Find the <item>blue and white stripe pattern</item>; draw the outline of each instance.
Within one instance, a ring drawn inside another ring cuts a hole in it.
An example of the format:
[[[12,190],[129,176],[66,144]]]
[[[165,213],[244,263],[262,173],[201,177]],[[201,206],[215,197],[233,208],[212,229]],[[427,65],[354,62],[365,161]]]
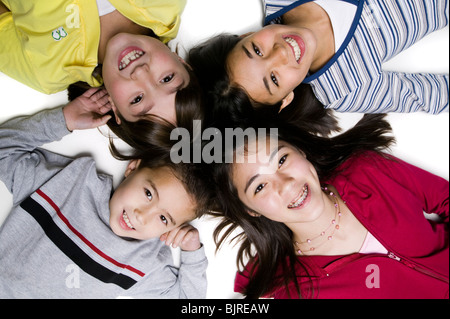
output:
[[[358,8],[352,27],[344,43],[331,60],[319,71],[304,80],[312,86],[317,98],[328,108],[341,112],[383,113],[390,112],[413,112],[422,111],[434,114],[448,111],[449,79],[448,75],[430,74],[417,74],[383,71],[382,63],[409,47],[429,33],[444,27],[448,24],[448,0],[347,0],[347,2],[354,3]],[[286,12],[309,0],[264,0],[266,12],[266,25]]]

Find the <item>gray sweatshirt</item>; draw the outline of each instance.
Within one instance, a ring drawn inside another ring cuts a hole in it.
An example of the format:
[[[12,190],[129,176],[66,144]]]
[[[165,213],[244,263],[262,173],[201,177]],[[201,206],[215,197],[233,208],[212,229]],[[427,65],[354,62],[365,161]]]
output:
[[[112,191],[112,177],[97,172],[94,160],[89,157],[72,159],[38,148],[43,144],[58,140],[70,133],[66,127],[62,108],[43,111],[33,116],[16,118],[0,125],[0,178],[13,195],[13,208],[0,229],[0,298],[113,298],[118,297],[155,298],[204,298],[206,294],[206,276],[207,260],[203,248],[193,252],[181,252],[181,263],[179,268],[174,267],[171,250],[157,238],[144,241],[126,239],[116,236],[109,226],[109,202]]]

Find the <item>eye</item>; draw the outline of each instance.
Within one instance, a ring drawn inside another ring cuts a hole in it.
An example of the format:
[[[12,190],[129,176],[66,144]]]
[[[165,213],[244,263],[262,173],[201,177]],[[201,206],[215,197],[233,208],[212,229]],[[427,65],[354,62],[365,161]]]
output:
[[[150,202],[153,198],[153,195],[152,194],[148,189],[144,189],[145,194],[149,201],[150,199]]]
[[[279,86],[278,81],[278,80],[274,74],[272,72],[271,75],[271,79],[273,83],[277,86]]]
[[[259,184],[255,190],[255,195],[261,191],[263,190],[263,188],[267,185],[265,184],[260,184],[260,186]]]
[[[169,75],[165,77],[161,80],[161,83],[168,83],[172,81],[175,75],[176,74],[172,74],[170,75]]]
[[[131,105],[134,105],[139,103],[143,100],[144,94],[140,94],[131,101]]]
[[[263,55],[262,53],[256,45],[252,44],[254,52],[259,56],[263,56]]]
[[[166,216],[160,215],[160,220],[161,220],[163,224],[167,225],[168,223],[167,219],[164,217]]]
[[[289,155],[284,155],[284,156],[280,158],[279,163],[279,168],[284,164],[288,156]]]

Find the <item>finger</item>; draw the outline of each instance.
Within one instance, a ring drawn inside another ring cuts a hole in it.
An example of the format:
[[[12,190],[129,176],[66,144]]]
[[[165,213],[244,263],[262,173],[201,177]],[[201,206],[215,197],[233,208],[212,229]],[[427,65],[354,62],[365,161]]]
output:
[[[165,233],[160,236],[160,241],[166,241],[167,237],[168,237],[168,233]]]
[[[83,97],[90,98],[97,93],[97,92],[102,90],[97,87],[93,87],[85,91],[82,95]]]
[[[166,245],[170,246],[171,245],[173,246],[174,241],[177,236],[181,233],[185,234],[187,225],[182,225],[168,232],[166,238]]]
[[[113,117],[110,115],[105,115],[105,116],[98,118],[95,120],[94,119],[95,125],[95,127],[103,126],[103,125],[107,124],[107,122]]]
[[[103,115],[109,112],[109,110],[110,112],[112,108],[110,104],[108,102],[108,104],[101,106],[99,110],[99,114]]]
[[[101,106],[100,107],[108,106],[108,104],[110,109],[111,107],[111,105],[109,101],[109,95],[107,94],[105,95],[104,95],[100,97],[98,97],[98,99],[94,102],[98,103],[96,104]]]
[[[95,88],[94,88],[87,91],[86,92],[87,96],[91,102],[98,103],[98,104],[102,103],[105,104],[105,102],[102,102],[104,97],[107,96],[109,96],[106,90],[107,89]]]
[[[165,240],[164,240],[166,245],[169,246],[171,245],[175,237],[180,229],[181,228],[176,228],[170,231],[165,234]]]
[[[188,227],[186,227],[180,230],[175,237],[172,243],[172,247],[176,248],[180,246],[182,244],[189,241],[195,234],[196,230],[196,229],[190,226]]]

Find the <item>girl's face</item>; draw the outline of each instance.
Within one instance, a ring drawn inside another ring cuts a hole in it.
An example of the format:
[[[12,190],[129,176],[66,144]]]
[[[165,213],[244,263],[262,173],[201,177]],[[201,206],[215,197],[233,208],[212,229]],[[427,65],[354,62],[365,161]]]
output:
[[[271,220],[287,224],[313,222],[319,218],[324,208],[325,203],[318,176],[314,167],[299,150],[287,143],[281,141],[274,146],[266,144],[266,147],[258,147],[256,159],[253,163],[246,162],[233,164],[232,177],[233,183],[237,189],[240,200],[252,211],[248,212],[253,215],[260,214]]]
[[[316,50],[316,40],[313,34],[309,29],[292,27],[283,25],[270,25],[255,33],[243,38],[231,52],[227,60],[231,81],[240,85],[246,90],[252,100],[266,104],[273,105],[282,101],[288,102],[285,106],[289,104],[293,97],[292,92],[305,78],[313,62],[314,54]]]
[[[174,175],[170,169],[165,167],[157,169],[142,168],[138,169],[139,161],[131,161],[127,169],[125,175],[125,179],[115,191],[110,201],[110,227],[117,236],[144,240],[152,238],[157,238],[170,231],[195,218],[195,204],[191,199],[178,178]]]
[[[113,109],[116,114],[120,113],[125,120],[134,122],[146,115],[151,114],[159,116],[176,125],[175,104],[175,99],[177,92],[189,84],[190,76],[183,63],[175,53],[171,52],[169,48],[160,41],[149,36],[121,33],[111,38],[107,45],[102,71],[105,86],[113,103]]]

